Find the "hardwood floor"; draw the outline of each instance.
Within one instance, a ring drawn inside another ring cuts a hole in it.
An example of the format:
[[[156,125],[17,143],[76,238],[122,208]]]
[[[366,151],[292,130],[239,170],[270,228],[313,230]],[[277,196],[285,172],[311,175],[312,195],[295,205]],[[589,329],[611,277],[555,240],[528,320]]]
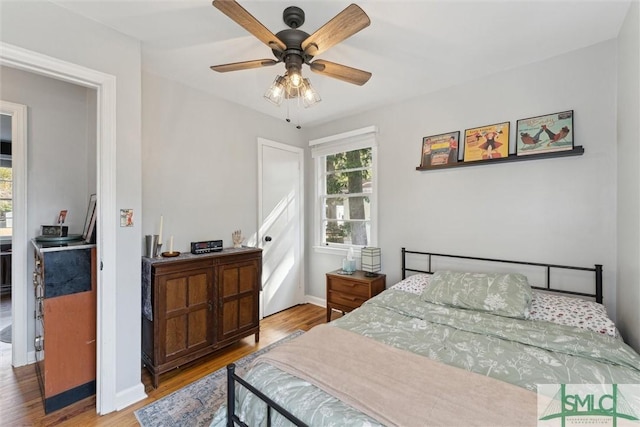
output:
[[[146,369],[142,369],[142,378],[147,398],[120,411],[100,416],[95,411],[95,396],[84,400],[50,414],[45,415],[34,364],[18,368],[11,368],[10,358],[3,358],[0,362],[0,425],[7,426],[138,426],[134,411],[181,388],[186,385],[240,358],[272,343],[299,329],[307,330],[326,321],[326,308],[304,303],[261,320],[260,342],[256,344],[253,335],[219,352],[160,376],[160,386],[155,390],[151,385],[151,378]],[[339,313],[334,312],[334,316],[338,317]]]

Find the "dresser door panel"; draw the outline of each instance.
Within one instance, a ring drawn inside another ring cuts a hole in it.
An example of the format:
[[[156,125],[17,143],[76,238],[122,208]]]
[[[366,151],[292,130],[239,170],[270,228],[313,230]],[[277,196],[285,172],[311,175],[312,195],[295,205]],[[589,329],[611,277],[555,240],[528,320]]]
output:
[[[183,273],[176,273],[160,279],[160,285],[164,290],[164,311],[165,325],[164,338],[165,362],[201,347],[205,347],[213,343],[212,312],[212,303],[213,297],[211,293],[212,274],[210,269],[204,269]]]
[[[219,340],[223,341],[232,338],[247,329],[254,327],[258,324],[258,287],[259,281],[258,277],[259,267],[259,259],[231,264],[223,264],[219,266],[219,287],[220,291],[219,298],[221,310],[221,323],[219,329]]]

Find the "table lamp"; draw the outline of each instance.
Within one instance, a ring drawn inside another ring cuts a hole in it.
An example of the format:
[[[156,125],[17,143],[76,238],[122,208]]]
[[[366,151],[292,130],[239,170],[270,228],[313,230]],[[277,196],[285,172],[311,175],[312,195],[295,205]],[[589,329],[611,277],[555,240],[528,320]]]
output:
[[[381,249],[376,247],[363,247],[361,250],[361,269],[365,272],[365,276],[370,277],[374,277],[378,275],[377,273],[381,270]]]

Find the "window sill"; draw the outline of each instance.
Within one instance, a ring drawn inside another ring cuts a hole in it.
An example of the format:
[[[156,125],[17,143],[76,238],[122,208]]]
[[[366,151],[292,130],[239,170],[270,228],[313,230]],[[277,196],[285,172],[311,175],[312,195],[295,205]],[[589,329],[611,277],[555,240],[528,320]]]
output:
[[[349,250],[349,248],[353,248],[354,253],[354,257],[360,258],[360,247],[353,246],[337,247],[329,246],[323,245],[325,246],[313,246],[314,252],[339,256],[346,256]]]

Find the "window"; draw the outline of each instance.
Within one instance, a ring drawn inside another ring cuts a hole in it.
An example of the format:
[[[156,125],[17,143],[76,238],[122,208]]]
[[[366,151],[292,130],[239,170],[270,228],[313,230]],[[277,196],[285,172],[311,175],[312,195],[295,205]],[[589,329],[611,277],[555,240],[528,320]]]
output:
[[[345,247],[353,246],[360,247],[374,245],[377,239],[376,214],[376,164],[377,144],[375,127],[367,128],[317,140],[311,141],[312,156],[315,160],[316,183],[317,193],[315,208],[316,214],[316,246]]]
[[[13,185],[12,178],[11,145],[8,141],[1,141],[0,166],[0,237],[11,236],[12,234],[12,189]]]

